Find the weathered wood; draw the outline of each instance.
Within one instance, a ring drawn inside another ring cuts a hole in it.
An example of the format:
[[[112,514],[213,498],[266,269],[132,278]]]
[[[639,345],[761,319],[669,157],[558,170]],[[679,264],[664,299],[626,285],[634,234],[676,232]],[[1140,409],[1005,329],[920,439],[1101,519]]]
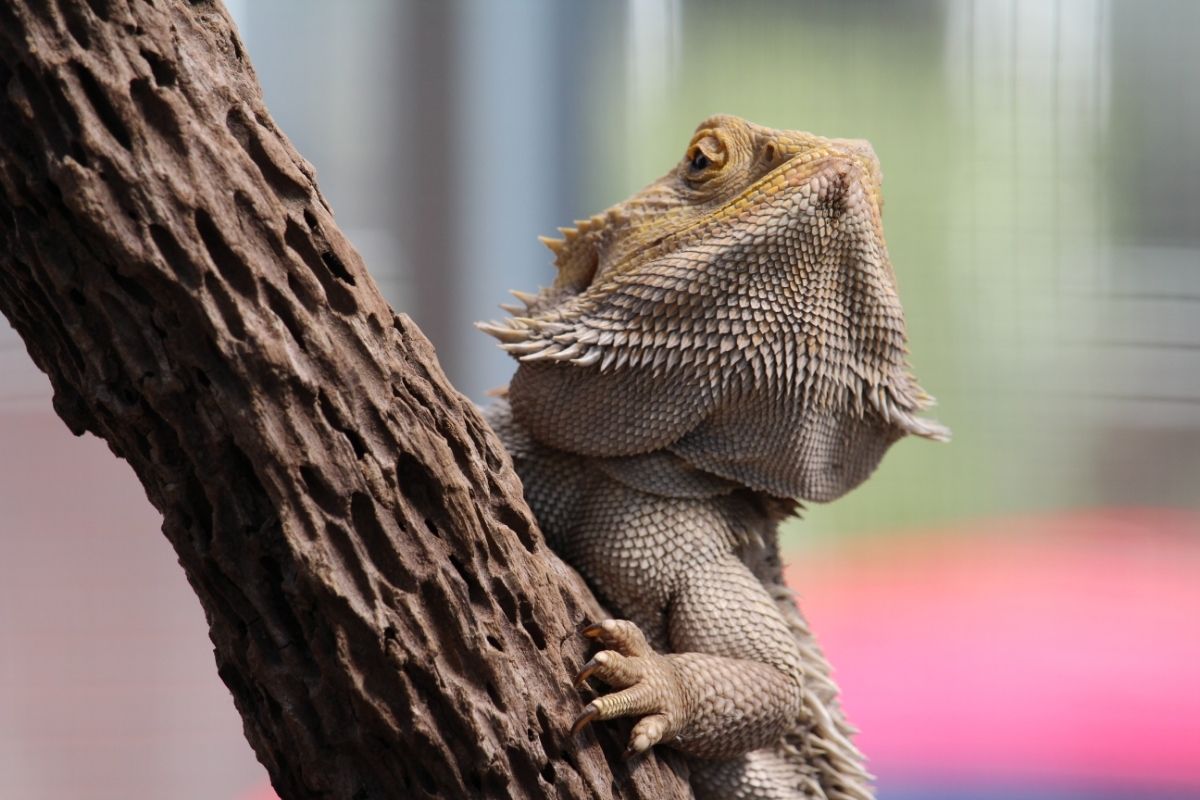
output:
[[[421,332],[387,306],[314,185],[313,173],[270,119],[240,41],[219,3],[170,0],[6,0],[0,4],[0,305],[53,385],[55,408],[74,433],[93,432],[130,463],[164,519],[163,528],[207,614],[219,672],[245,721],[246,735],[284,798],[517,797],[685,797],[688,793],[677,761],[621,762],[624,731],[607,726],[573,741],[567,728],[582,704],[567,679],[585,658],[577,627],[602,613],[579,579],[545,548],[506,455],[475,409],[448,384]]]

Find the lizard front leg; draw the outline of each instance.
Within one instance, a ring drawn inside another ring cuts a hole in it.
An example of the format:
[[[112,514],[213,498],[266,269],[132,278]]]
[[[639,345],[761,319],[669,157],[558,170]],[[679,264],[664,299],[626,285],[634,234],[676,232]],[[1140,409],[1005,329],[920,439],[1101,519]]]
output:
[[[662,741],[692,756],[710,759],[728,759],[777,742],[795,721],[800,710],[803,682],[801,655],[787,625],[761,583],[735,555],[728,553],[688,563],[687,577],[668,598],[666,626],[672,653],[654,653],[637,627],[628,621],[608,620],[586,631],[609,649],[598,652],[580,674],[582,678],[596,677],[618,691],[589,702],[579,722],[628,716],[640,717],[630,737],[629,750],[636,753]]]

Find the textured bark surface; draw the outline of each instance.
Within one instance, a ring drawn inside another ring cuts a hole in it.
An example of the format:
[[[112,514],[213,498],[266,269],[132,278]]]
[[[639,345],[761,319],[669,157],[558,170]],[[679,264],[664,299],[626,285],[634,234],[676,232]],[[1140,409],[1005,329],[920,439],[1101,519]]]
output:
[[[219,4],[160,0],[6,0],[0,4],[0,305],[53,383],[55,409],[75,433],[94,432],[133,465],[205,610],[220,672],[244,718],[246,735],[283,797],[685,797],[687,783],[678,766],[652,757],[628,765],[620,759],[626,729],[611,725],[572,741],[567,728],[582,704],[567,679],[585,658],[576,629],[601,613],[578,578],[546,549],[527,509],[507,456],[473,407],[448,385],[420,331],[388,308],[315,187],[312,172],[269,118],[241,44]]]

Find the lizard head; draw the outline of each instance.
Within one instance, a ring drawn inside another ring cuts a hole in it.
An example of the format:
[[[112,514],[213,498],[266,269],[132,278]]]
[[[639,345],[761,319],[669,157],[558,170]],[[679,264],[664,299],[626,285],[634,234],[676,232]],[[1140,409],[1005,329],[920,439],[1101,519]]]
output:
[[[726,220],[736,226],[746,221],[738,217],[754,199],[768,200],[787,192],[789,180],[794,183],[819,170],[829,159],[840,158],[854,164],[865,179],[862,184],[869,191],[878,235],[882,240],[882,227],[879,219],[881,171],[872,147],[864,140],[828,139],[798,131],[781,131],[760,126],[730,115],[716,115],[699,124],[680,161],[670,172],[628,199],[572,227],[559,229],[564,238],[541,237],[541,241],[553,251],[558,272],[553,288],[543,291],[542,305],[551,305],[564,294],[578,293],[604,277],[635,270],[640,263],[671,248],[687,244],[696,226],[711,226]]]
[[[692,466],[776,495],[813,500],[834,499],[866,478],[889,445],[907,433],[942,440],[949,431],[916,413],[932,402],[909,374],[904,320],[883,235],[880,166],[870,145],[863,140],[829,139],[802,132],[773,130],[724,114],[702,121],[674,169],[630,198],[544,242],[555,252],[556,281],[536,295],[516,294],[527,306],[505,322],[481,326],[522,362],[508,393],[517,419],[547,445],[591,456],[619,456],[668,449]]]

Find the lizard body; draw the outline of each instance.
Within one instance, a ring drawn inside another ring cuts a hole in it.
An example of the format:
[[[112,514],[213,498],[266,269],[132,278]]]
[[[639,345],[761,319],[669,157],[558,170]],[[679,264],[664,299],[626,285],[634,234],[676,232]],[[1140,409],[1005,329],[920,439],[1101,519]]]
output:
[[[489,418],[510,451],[533,510],[552,547],[581,572],[608,607],[623,615],[586,630],[605,647],[585,666],[579,681],[596,678],[615,690],[588,703],[577,728],[597,719],[635,716],[629,751],[639,752],[661,742],[687,753],[698,798],[871,798],[869,779],[839,707],[827,665],[782,581],[776,528],[804,500],[831,501],[865,480],[890,445],[906,434],[944,440],[947,429],[916,414],[931,401],[908,372],[904,321],[882,232],[879,165],[868,143],[764,128],[727,115],[701,122],[679,166],[636,195],[546,242],[556,255],[557,280],[536,295],[516,294],[527,306],[502,323],[480,325],[521,361],[506,396],[489,410]]]

